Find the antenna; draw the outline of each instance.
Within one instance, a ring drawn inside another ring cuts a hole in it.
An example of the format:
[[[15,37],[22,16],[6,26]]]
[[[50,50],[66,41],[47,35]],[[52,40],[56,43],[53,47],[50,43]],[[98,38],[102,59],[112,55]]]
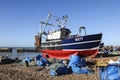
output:
[[[63,18],[64,21],[62,25],[63,27],[67,21],[68,17],[68,15],[67,15],[63,16]]]
[[[63,16],[63,18],[60,18],[53,15],[52,16],[56,18],[56,20],[59,27],[65,27],[64,25],[65,25],[66,22],[67,22],[68,16],[67,15]],[[61,20],[63,20],[61,21]],[[62,22],[62,21],[64,21]]]

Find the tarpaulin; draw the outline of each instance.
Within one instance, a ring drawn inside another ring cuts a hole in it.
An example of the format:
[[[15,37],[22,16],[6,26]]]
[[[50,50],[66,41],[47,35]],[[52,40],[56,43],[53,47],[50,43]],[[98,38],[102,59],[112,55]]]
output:
[[[72,55],[71,55],[69,64],[67,65],[70,67],[71,67],[72,72],[78,74],[86,74],[90,73],[90,70],[86,67],[85,66],[86,62],[85,59],[81,58],[80,56]]]
[[[106,66],[108,67],[100,67],[100,80],[120,80],[120,66],[110,65]]]
[[[100,67],[100,72],[99,70],[100,74],[99,72],[100,76],[100,80],[120,80],[120,60],[113,62],[115,61],[110,60],[109,63],[109,65],[105,67]]]
[[[80,74],[86,74],[90,73],[90,70],[86,67],[79,67],[74,65],[74,66],[71,67],[71,68],[73,72],[73,73]]]
[[[59,63],[55,63],[57,64],[52,65],[50,71],[50,75],[53,76],[57,76],[67,74],[69,73],[69,70],[66,65]]]
[[[81,58],[80,56],[72,55],[71,54],[70,59],[68,66],[74,66],[72,65],[80,66],[84,66],[86,63],[85,59]]]
[[[26,60],[29,64],[30,62],[30,57],[27,57],[23,60],[24,64]]]
[[[39,66],[45,66],[48,62],[49,61],[45,58],[41,56],[43,55],[40,55],[36,56],[36,64]]]

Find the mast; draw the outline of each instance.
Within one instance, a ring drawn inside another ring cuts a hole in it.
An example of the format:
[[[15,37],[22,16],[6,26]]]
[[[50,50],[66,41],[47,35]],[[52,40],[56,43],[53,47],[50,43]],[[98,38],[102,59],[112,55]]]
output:
[[[40,21],[40,29],[39,33],[40,43],[42,42],[43,36],[44,35],[48,36],[47,35],[49,34],[45,32],[47,31],[45,31],[47,26],[50,25],[48,26],[52,26],[53,30],[54,31],[55,31],[54,26],[53,24],[48,23],[48,22],[51,18],[52,17],[56,20],[58,25],[60,28],[64,28],[65,26],[65,24],[67,21],[68,16],[66,15],[62,17],[64,18],[60,18],[55,16],[50,13],[49,13],[45,22],[44,21]]]

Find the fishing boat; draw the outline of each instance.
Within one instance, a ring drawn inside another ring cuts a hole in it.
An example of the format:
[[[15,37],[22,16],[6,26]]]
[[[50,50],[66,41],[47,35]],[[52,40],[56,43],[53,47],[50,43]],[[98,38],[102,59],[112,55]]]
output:
[[[40,21],[41,26],[40,29],[39,33],[35,36],[35,45],[38,51],[45,57],[50,58],[65,59],[69,59],[71,55],[77,55],[83,57],[94,57],[98,54],[99,48],[101,41],[102,37],[102,33],[93,34],[87,35],[86,32],[86,28],[83,26],[79,27],[79,31],[78,29],[79,34],[77,34],[71,35],[71,30],[66,27],[65,25],[67,21],[68,17],[67,15],[66,15],[61,18],[55,16],[50,13],[49,15],[48,13],[47,20],[44,22]],[[54,19],[56,22],[58,27],[57,28],[56,30],[55,25],[48,23],[51,19],[51,18],[55,18]],[[83,31],[83,29],[85,34],[83,35],[81,35],[82,30]],[[46,28],[51,29],[52,27],[52,30],[50,30],[46,31]],[[74,27],[73,28],[74,30]]]

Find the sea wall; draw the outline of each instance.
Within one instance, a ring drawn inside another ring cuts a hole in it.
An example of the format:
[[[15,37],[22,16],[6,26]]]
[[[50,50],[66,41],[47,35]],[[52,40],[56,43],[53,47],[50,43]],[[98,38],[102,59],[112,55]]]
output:
[[[13,47],[9,48],[7,48],[3,47],[5,48],[0,48],[0,52],[37,52],[36,49],[32,48],[11,48]]]
[[[29,49],[21,48],[17,48],[17,52],[36,52],[36,49]]]
[[[12,48],[0,48],[0,52],[12,52]]]

